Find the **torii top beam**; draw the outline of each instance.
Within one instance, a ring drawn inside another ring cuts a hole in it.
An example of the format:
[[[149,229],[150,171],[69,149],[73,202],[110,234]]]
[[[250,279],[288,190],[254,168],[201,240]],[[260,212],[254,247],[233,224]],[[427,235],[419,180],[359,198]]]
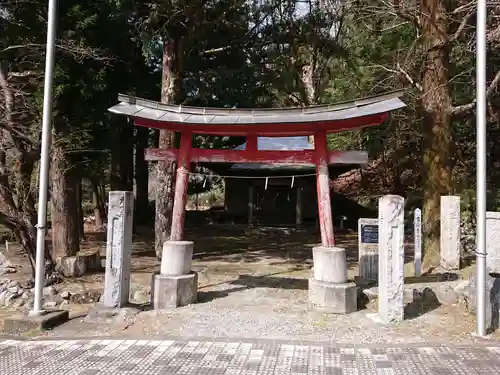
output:
[[[118,98],[120,103],[110,108],[110,112],[129,116],[135,119],[136,125],[154,128],[176,131],[188,131],[195,134],[230,135],[240,135],[255,134],[259,136],[278,136],[311,135],[318,131],[324,131],[329,133],[346,131],[371,126],[379,125],[387,119],[390,112],[406,106],[400,99],[404,91],[397,91],[363,99],[328,105],[321,105],[297,108],[259,109],[216,108],[194,107],[171,105],[120,94]]]

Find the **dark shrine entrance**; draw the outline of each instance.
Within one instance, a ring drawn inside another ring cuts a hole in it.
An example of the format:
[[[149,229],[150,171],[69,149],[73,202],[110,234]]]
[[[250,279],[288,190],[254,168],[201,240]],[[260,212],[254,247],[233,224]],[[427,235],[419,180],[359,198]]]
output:
[[[253,109],[204,108],[170,105],[119,94],[120,103],[109,109],[111,112],[132,117],[136,125],[179,132],[181,136],[180,148],[154,149],[145,150],[147,161],[172,160],[177,161],[177,170],[171,234],[171,240],[178,241],[183,240],[183,235],[188,179],[192,163],[258,163],[270,165],[290,165],[315,167],[316,177],[316,195],[318,218],[321,234],[321,242],[324,247],[335,247],[334,222],[331,207],[331,199],[329,181],[329,164],[359,164],[367,161],[367,154],[357,151],[349,152],[328,150],[327,133],[347,131],[380,124],[387,120],[390,112],[406,106],[399,98],[403,92],[395,92],[374,97],[332,105],[324,105],[301,108]],[[243,149],[200,149],[192,147],[194,134],[230,136],[246,136],[246,143]],[[298,137],[313,137],[313,147],[307,148],[270,150],[259,146],[259,137]],[[261,197],[260,214],[265,216],[266,209],[273,209],[272,192],[265,197],[260,187],[249,185],[249,211],[249,220],[253,220],[255,209],[255,200]],[[291,198],[297,201],[306,199],[300,193]],[[278,187],[267,186],[268,192]],[[291,211],[287,215],[294,216]]]

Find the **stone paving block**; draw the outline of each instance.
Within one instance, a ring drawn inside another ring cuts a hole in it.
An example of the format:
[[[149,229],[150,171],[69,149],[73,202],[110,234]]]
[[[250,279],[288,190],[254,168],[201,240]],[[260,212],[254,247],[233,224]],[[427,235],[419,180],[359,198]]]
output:
[[[283,344],[251,342],[175,341],[176,345],[162,346],[160,340],[127,342],[127,340],[90,340],[80,343],[76,340],[66,340],[22,341],[10,340],[8,346],[12,350],[0,360],[0,375],[7,375],[142,375],[146,374],[193,375],[228,375],[232,374],[247,375],[264,374],[268,375],[307,374],[313,375],[380,374],[402,375],[437,374],[452,375],[485,374],[489,375],[500,373],[500,343],[488,346],[479,345],[456,347],[451,345],[408,347],[400,347],[396,344],[387,347],[369,347],[357,346],[335,347],[310,345],[306,342]],[[134,354],[143,354],[139,359]]]

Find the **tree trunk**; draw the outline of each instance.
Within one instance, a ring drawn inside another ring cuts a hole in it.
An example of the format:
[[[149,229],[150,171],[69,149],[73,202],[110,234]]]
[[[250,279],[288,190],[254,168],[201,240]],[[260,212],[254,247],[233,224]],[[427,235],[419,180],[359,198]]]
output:
[[[447,11],[444,0],[420,0],[421,18],[421,28],[425,51],[425,59],[422,71],[422,90],[421,103],[423,114],[424,150],[423,161],[423,174],[424,178],[423,195],[424,200],[423,211],[424,253],[423,266],[425,270],[438,267],[440,259],[440,196],[450,194],[453,189],[452,174],[451,151],[453,137],[451,122],[452,103],[448,85],[448,73],[449,47],[447,43],[448,29]]]
[[[158,162],[156,168],[154,187],[155,205],[155,249],[157,257],[161,257],[163,243],[169,239],[170,235],[173,204],[174,190],[175,164],[171,162]],[[175,41],[167,37],[164,43],[162,65],[162,80],[161,99],[162,103],[167,103],[171,104],[177,102],[181,99],[183,66],[182,61],[183,55],[182,40]],[[165,130],[160,130],[158,148],[164,148],[173,147],[175,143],[175,133]]]
[[[133,135],[134,127],[132,122],[127,119],[120,116],[114,116],[113,121],[113,136],[114,140],[111,155],[111,191],[133,191],[133,145],[134,139]]]
[[[80,240],[85,240],[84,231],[84,219],[83,200],[82,179],[83,178],[79,177],[77,183],[77,211],[79,235]]]
[[[136,127],[136,140],[135,145],[136,149],[135,156],[135,174],[136,190],[135,211],[134,218],[137,224],[145,224],[150,222],[149,197],[148,187],[149,173],[148,164],[145,160],[144,150],[148,147],[149,135],[149,129],[142,127]]]
[[[102,196],[100,186],[96,180],[92,180],[91,185],[92,183],[92,195],[95,223],[96,228],[102,228],[106,219],[106,214],[103,197]]]
[[[25,224],[19,227],[20,228],[14,231],[16,239],[20,244],[23,250],[27,255],[31,265],[32,269],[32,275],[34,279],[35,273],[36,239],[36,229],[34,226]]]
[[[76,255],[79,250],[79,232],[77,203],[77,177],[75,165],[71,165],[69,158],[61,147],[57,146],[57,142],[54,142],[51,170],[52,186],[51,196],[52,208],[52,253],[55,260],[60,257]]]

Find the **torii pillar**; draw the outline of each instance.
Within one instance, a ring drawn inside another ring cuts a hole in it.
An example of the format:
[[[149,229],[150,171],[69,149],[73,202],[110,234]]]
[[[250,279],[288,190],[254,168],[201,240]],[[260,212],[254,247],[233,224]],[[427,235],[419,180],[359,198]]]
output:
[[[187,201],[187,193],[191,160],[190,159],[190,154],[192,147],[192,132],[185,131],[181,133],[181,138],[179,151],[177,159],[177,165],[175,189],[174,201],[172,213],[171,241],[179,241],[183,240],[184,223],[185,215],[185,209]]]
[[[329,182],[328,159],[328,148],[326,130],[315,133],[314,140],[316,162],[317,184],[317,191],[318,211],[320,226],[322,247],[331,247],[335,246],[335,239],[333,225],[333,219],[331,205],[331,200]]]
[[[317,131],[314,135],[315,157],[317,176],[317,191],[318,211],[321,235],[321,246],[313,247],[313,271],[309,279],[309,302],[312,307],[326,312],[344,314],[353,312],[357,310],[357,288],[355,284],[348,281],[346,253],[344,248],[335,247],[335,241],[329,182],[328,159],[328,148],[326,131]]]
[[[181,131],[180,147],[177,154],[177,165],[174,200],[170,240],[163,244],[160,274],[154,274],[152,278],[152,294],[151,298],[154,309],[174,308],[191,304],[197,301],[198,277],[197,273],[192,271],[193,241],[183,241],[185,214],[191,157],[193,135],[191,131]]]

